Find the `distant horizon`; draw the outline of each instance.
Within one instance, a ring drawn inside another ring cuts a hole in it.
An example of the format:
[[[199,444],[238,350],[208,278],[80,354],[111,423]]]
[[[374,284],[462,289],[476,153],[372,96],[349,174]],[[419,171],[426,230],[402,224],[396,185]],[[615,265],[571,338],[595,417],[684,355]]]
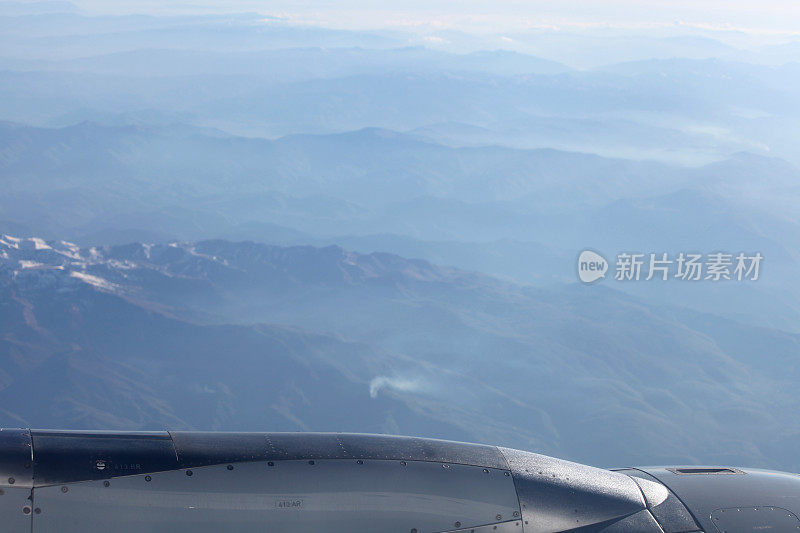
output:
[[[781,0],[771,0],[757,4],[741,1],[654,1],[618,0],[610,4],[593,0],[570,0],[556,4],[539,0],[497,0],[488,8],[485,3],[474,1],[435,0],[430,2],[407,0],[384,8],[357,1],[335,2],[328,0],[308,0],[296,3],[288,9],[279,2],[259,0],[238,0],[221,5],[205,0],[165,4],[152,0],[118,0],[114,1],[76,0],[69,2],[38,2],[34,0],[4,1],[0,4],[73,4],[83,15],[218,15],[242,13],[256,13],[295,24],[350,30],[397,30],[420,33],[457,31],[478,34],[498,34],[529,30],[580,31],[660,32],[666,35],[674,35],[678,32],[711,33],[720,38],[763,40],[800,37],[800,3]]]
[[[74,4],[88,13],[121,14],[133,13],[166,14],[252,12],[284,18],[289,21],[333,28],[366,30],[401,29],[416,31],[454,30],[481,33],[498,33],[531,29],[578,30],[661,30],[686,29],[698,31],[732,32],[766,36],[779,34],[800,35],[800,3],[779,0],[770,0],[758,3],[738,1],[649,1],[621,0],[611,3],[588,0],[570,0],[556,4],[541,1],[497,0],[489,8],[483,2],[440,0],[425,2],[411,0],[395,3],[388,9],[357,1],[335,2],[324,0],[310,0],[292,3],[290,7],[280,2],[257,0],[239,0],[224,3],[224,8],[213,2],[172,3],[169,7],[152,0],[134,2],[126,0],[113,2],[93,0],[75,0]]]

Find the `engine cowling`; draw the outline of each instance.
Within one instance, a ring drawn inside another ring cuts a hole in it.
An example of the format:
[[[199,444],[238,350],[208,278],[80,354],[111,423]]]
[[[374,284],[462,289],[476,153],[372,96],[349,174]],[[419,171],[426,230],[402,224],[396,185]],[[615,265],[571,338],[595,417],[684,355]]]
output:
[[[242,532],[358,532],[438,533],[464,531],[473,533],[624,532],[683,533],[691,531],[799,531],[800,477],[791,474],[735,469],[664,468],[605,470],[519,450],[428,439],[374,435],[302,433],[85,432],[0,429],[0,532],[50,533],[217,531]]]

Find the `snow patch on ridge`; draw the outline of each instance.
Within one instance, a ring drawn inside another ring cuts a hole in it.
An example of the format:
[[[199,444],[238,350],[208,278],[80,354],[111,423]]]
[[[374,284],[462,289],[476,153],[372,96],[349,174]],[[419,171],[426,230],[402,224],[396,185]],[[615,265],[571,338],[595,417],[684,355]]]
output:
[[[19,241],[21,240],[8,235],[3,235],[0,239],[0,245],[7,246],[5,247],[17,249],[19,248]]]
[[[35,237],[33,237],[28,240],[34,244],[34,249],[37,250],[48,250],[52,249],[43,239]]]
[[[84,272],[70,271],[70,276],[102,290],[111,291],[115,289],[116,285],[100,277],[88,274]]]

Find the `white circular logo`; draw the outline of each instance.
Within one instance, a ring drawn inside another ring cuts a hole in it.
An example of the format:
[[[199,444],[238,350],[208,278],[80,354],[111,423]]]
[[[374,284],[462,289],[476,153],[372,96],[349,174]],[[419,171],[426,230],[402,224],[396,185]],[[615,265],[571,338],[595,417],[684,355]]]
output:
[[[608,263],[604,257],[593,251],[589,250],[585,250],[580,253],[577,266],[579,279],[584,283],[591,283],[604,278],[608,268]]]

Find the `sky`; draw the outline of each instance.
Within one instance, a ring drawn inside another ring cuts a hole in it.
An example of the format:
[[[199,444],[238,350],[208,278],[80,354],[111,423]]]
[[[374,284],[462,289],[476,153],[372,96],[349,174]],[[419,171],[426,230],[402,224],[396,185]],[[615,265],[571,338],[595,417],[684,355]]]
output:
[[[157,0],[74,0],[74,4],[88,13],[213,13],[239,11],[256,12],[284,17],[291,20],[334,27],[366,29],[414,27],[502,32],[532,27],[594,28],[598,27],[646,29],[656,27],[684,26],[711,29],[724,29],[757,33],[800,33],[800,1],[794,0],[651,0],[513,0],[400,0],[392,2],[347,0],[294,0],[290,1],[248,0],[173,2]]]

